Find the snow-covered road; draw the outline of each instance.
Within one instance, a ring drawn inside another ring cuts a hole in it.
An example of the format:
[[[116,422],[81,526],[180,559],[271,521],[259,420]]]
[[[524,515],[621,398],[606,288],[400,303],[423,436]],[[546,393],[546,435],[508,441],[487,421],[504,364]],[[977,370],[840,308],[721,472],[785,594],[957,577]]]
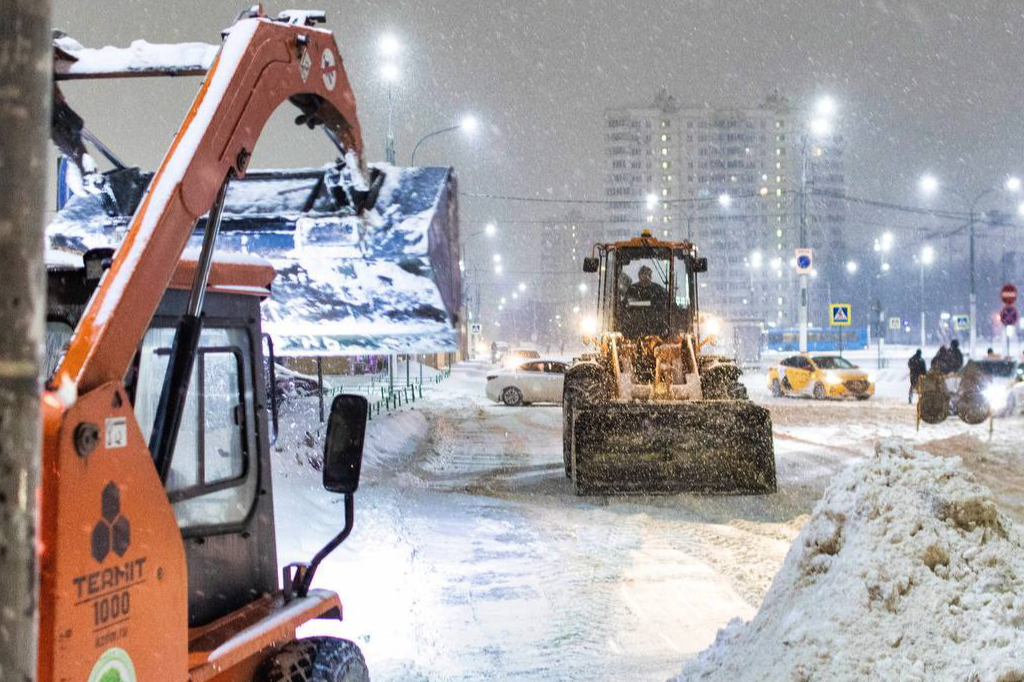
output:
[[[344,623],[313,623],[304,634],[330,633],[354,639],[363,647],[375,680],[661,680],[677,673],[683,660],[704,648],[730,619],[752,617],[805,517],[833,474],[848,463],[870,455],[877,437],[902,436],[938,454],[968,451],[968,464],[997,487],[1008,510],[1018,516],[1024,504],[1016,451],[1024,425],[1001,421],[990,444],[987,427],[969,427],[955,420],[916,435],[912,408],[893,400],[827,404],[765,396],[760,375],[749,378],[753,396],[772,408],[781,492],[767,497],[574,497],[561,469],[559,406],[503,407],[484,399],[485,365],[464,364],[429,399],[371,422],[362,484],[356,499],[356,529],[345,545],[326,562],[315,583],[339,591],[346,608]],[[305,431],[317,422],[312,404],[296,405],[285,415],[274,474],[280,561],[306,560],[340,527],[340,503],[320,489],[318,475],[309,465]]]

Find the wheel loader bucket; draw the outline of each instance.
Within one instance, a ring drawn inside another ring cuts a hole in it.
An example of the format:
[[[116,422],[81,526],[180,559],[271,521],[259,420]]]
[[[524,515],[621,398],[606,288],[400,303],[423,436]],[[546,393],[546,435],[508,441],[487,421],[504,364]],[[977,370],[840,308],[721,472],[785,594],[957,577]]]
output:
[[[685,492],[748,494],[772,493],[776,491],[776,476],[770,412],[748,401],[705,400],[689,402],[610,402],[575,406],[568,425],[572,430],[570,448],[570,472],[576,494],[667,494]]]

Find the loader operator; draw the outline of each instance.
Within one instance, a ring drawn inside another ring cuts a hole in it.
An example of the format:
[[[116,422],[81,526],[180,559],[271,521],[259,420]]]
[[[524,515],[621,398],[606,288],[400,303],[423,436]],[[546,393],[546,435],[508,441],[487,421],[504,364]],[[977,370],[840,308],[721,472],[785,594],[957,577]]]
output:
[[[624,301],[623,332],[627,337],[664,334],[664,324],[665,308],[668,298],[666,290],[660,285],[653,282],[652,269],[644,264],[638,271],[638,280],[627,288]]]

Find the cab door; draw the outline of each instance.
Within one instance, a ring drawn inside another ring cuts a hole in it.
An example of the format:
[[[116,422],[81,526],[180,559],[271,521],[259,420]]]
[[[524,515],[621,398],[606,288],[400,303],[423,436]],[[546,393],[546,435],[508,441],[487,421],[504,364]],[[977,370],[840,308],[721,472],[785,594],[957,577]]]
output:
[[[789,385],[789,390],[799,393],[805,391],[811,382],[813,366],[807,358],[799,356],[790,359],[784,368],[784,375]]]

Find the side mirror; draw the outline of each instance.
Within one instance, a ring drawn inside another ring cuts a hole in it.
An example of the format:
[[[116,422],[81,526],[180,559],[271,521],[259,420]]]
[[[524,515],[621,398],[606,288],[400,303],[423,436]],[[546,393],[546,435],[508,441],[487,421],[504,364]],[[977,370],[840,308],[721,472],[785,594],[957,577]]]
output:
[[[693,259],[693,266],[692,268],[694,273],[706,273],[708,269],[708,261],[706,257],[699,257]]]
[[[350,494],[357,490],[359,482],[368,410],[368,400],[362,395],[342,394],[335,397],[332,403],[325,442],[323,464],[323,485],[328,492]]]
[[[598,271],[599,267],[599,259],[596,257],[585,257],[583,260],[583,272],[588,273],[593,273]]]

